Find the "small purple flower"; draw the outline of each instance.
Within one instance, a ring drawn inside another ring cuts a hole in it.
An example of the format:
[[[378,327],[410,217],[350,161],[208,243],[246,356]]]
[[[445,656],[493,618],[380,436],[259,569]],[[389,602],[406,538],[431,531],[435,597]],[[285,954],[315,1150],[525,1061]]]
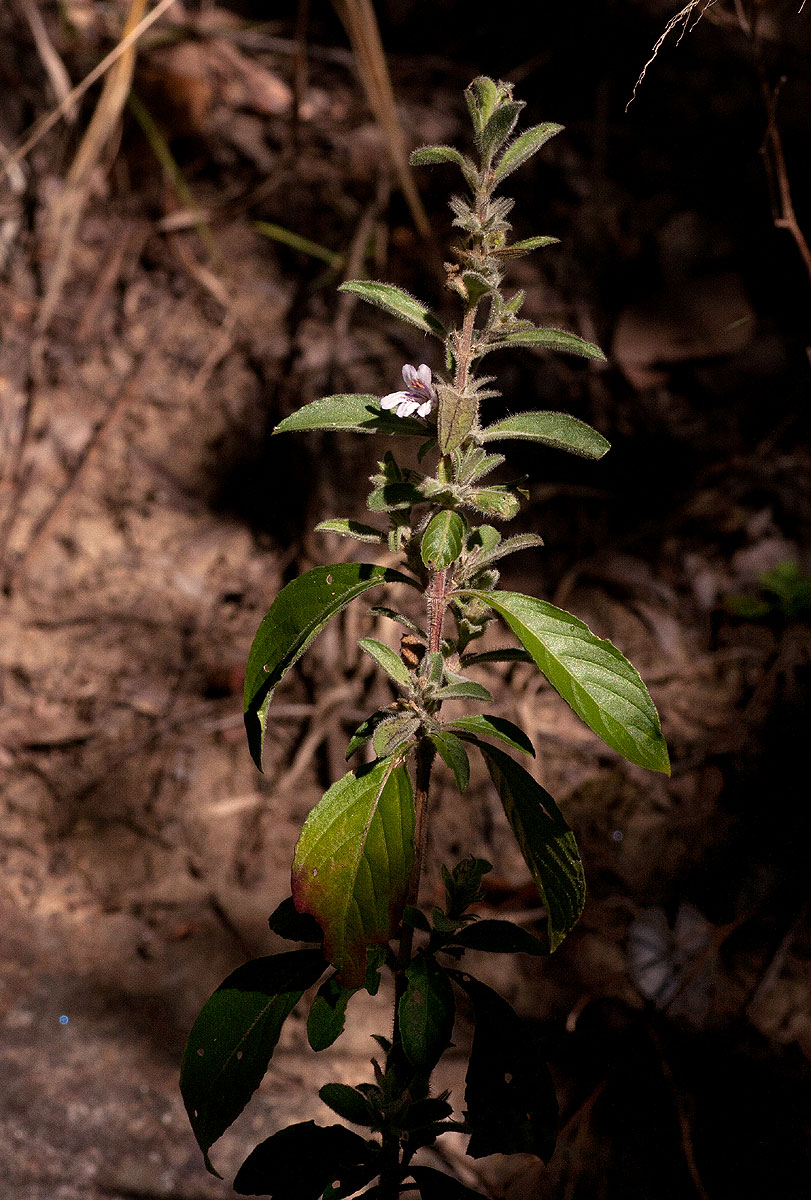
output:
[[[380,403],[383,410],[395,410],[396,416],[402,418],[411,416],[415,413],[421,417],[428,417],[437,398],[432,382],[432,371],[426,364],[421,364],[418,368],[406,363],[401,370],[407,389],[384,396]]]

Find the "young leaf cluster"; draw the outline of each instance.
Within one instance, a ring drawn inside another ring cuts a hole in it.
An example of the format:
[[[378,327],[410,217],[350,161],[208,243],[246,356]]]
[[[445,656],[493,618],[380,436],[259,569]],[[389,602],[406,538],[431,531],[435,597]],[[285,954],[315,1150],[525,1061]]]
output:
[[[351,516],[326,519],[317,528],[399,555],[399,568],[347,561],[309,570],[280,590],[256,633],[245,674],[244,713],[250,751],[259,769],[271,725],[273,691],[329,621],[365,592],[385,587],[388,596],[370,612],[393,626],[400,640],[363,636],[358,647],[386,680],[388,699],[349,735],[346,756],[359,764],[331,785],[304,823],[291,866],[291,894],[269,918],[272,933],[301,947],[252,961],[231,974],[202,1008],[184,1053],[180,1089],[208,1168],[210,1148],[245,1107],[267,1070],[286,1017],[308,996],[307,1036],[313,1051],[323,1051],[342,1035],[351,998],[361,989],[376,995],[385,970],[395,985],[393,1034],[379,1037],[367,1082],[326,1084],[319,1097],[346,1125],[301,1122],[271,1135],[252,1152],[235,1178],[236,1192],[285,1200],[331,1200],[355,1194],[390,1200],[409,1189],[428,1199],[477,1195],[444,1173],[419,1162],[419,1152],[449,1130],[468,1135],[467,1154],[526,1153],[548,1160],[555,1143],[556,1102],[546,1063],[509,1004],[461,966],[467,951],[549,956],[575,927],[585,903],[585,880],[576,840],[555,802],[517,756],[534,757],[532,742],[519,726],[486,710],[495,700],[477,671],[496,662],[533,663],[562,700],[612,750],[643,767],[668,773],[668,756],[655,707],[637,671],[611,643],[598,637],[578,618],[539,598],[498,589],[503,558],[544,545],[538,534],[504,535],[496,524],[514,518],[527,494],[522,482],[491,479],[506,461],[489,443],[523,440],[597,460],[609,449],[603,435],[567,413],[521,411],[487,426],[480,405],[498,393],[479,367],[486,354],[513,346],[562,350],[600,361],[600,349],[567,330],[537,328],[519,317],[523,296],[502,291],[506,263],[557,241],[545,235],[510,243],[510,200],[496,193],[503,182],[562,128],[546,123],[515,133],[523,107],[510,86],[481,76],[466,90],[475,150],[471,156],[449,146],[425,146],[411,157],[415,165],[451,165],[468,189],[450,200],[460,238],[452,248],[446,281],[460,315],[447,325],[419,300],[393,284],[355,279],[342,288],[441,342],[444,372],[404,366],[406,390],[383,397],[339,394],[314,401],[281,421],[276,433],[341,430],[421,439],[415,463],[387,450],[371,478],[367,523]],[[471,780],[471,751],[489,775],[544,908],[545,922],[537,932],[478,913],[489,863],[472,857],[443,872],[445,904],[427,910],[420,905],[420,876],[428,827],[432,768],[440,762],[463,797]],[[452,1042],[459,998],[473,1015],[475,1029],[461,1107],[431,1089],[433,1070]],[[474,644],[500,618],[517,644],[477,651]]]

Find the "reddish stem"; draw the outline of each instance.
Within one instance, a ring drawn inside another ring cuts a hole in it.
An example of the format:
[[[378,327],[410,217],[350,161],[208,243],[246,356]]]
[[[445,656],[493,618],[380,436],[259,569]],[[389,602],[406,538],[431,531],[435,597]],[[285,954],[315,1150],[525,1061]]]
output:
[[[429,652],[438,652],[441,644],[442,628],[447,596],[447,568],[439,570],[432,571],[429,580],[426,596],[429,623],[428,638],[428,646]]]

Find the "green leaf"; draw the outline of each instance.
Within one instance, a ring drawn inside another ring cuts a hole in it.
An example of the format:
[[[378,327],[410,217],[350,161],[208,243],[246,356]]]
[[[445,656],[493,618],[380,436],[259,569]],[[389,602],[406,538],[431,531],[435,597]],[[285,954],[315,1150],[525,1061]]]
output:
[[[367,950],[366,973],[363,986],[370,996],[376,996],[379,990],[381,982],[380,971],[385,962],[387,951],[387,945],[368,945]]]
[[[461,444],[475,426],[478,413],[478,403],[475,395],[461,393],[448,386],[440,386],[438,390],[438,442],[441,453],[448,454]]]
[[[447,145],[426,145],[415,150],[411,153],[409,161],[412,166],[432,165],[444,163],[454,163],[460,167],[464,167],[464,156],[456,149]]]
[[[510,492],[503,488],[493,487],[472,493],[469,498],[470,503],[486,514],[496,516],[504,520],[512,519],[518,513],[520,506],[518,499]]]
[[[443,1120],[453,1114],[453,1108],[443,1096],[435,1097],[430,1096],[411,1103],[399,1123],[402,1129],[411,1131],[416,1130]]]
[[[393,285],[382,282],[354,280],[343,283],[338,290],[356,295],[367,302],[380,308],[427,333],[432,333],[442,338],[446,336],[445,328],[426,306],[408,293]]]
[[[484,127],[478,140],[483,159],[488,160],[494,155],[512,133],[521,111],[525,106],[524,102],[518,102],[512,101],[498,105]]]
[[[293,894],[298,909],[312,914],[324,930],[324,954],[339,971],[342,985],[350,989],[364,985],[368,945],[385,945],[399,926],[414,855],[414,811],[411,781],[405,768],[385,759],[357,776],[351,772],[333,785],[307,818],[296,848],[292,870]]]
[[[349,537],[361,542],[379,544],[387,541],[387,533],[350,519],[330,519],[321,522],[315,527],[315,531],[336,533],[340,536]]]
[[[469,855],[454,866],[451,872],[443,865],[441,871],[447,899],[447,916],[451,919],[445,932],[453,932],[468,919],[464,914],[471,905],[483,899],[484,895],[481,885],[484,876],[492,871],[492,865],[486,860]]]
[[[363,1093],[348,1085],[337,1083],[328,1083],[320,1088],[319,1095],[324,1104],[337,1114],[350,1123],[371,1128],[375,1123],[375,1113]]]
[[[507,439],[529,440],[540,442],[548,446],[568,451],[583,457],[594,459],[600,459],[610,447],[610,443],[593,428],[569,414],[550,412],[527,412],[508,417],[482,430],[478,439],[484,442]]]
[[[451,943],[466,949],[497,953],[525,953],[535,956],[544,956],[548,952],[543,942],[528,931],[510,921],[485,919],[474,922],[463,928],[450,939]]]
[[[229,975],[204,1005],[193,1026],[184,1051],[181,1069],[180,1088],[193,1131],[203,1153],[208,1170],[216,1174],[207,1155],[210,1147],[241,1113],[264,1076],[285,1020],[303,994],[323,973],[326,963],[320,950],[305,949],[257,959],[244,965]]]
[[[420,676],[429,680],[434,683],[438,684],[442,682],[445,672],[445,659],[440,651],[427,651],[420,665]]]
[[[557,1101],[548,1066],[511,1006],[494,991],[465,973],[448,971],[456,983],[467,992],[473,1005],[476,1025],[466,1080],[467,1125],[472,1132],[466,1153],[475,1159],[497,1153],[527,1153],[548,1161],[555,1147],[557,1119]]]
[[[490,692],[482,685],[470,680],[458,682],[451,682],[437,691],[437,697],[442,700],[461,699],[476,699],[488,702],[493,702],[493,698]]]
[[[526,347],[549,348],[599,361],[605,361],[605,355],[597,346],[571,333],[555,329],[547,329],[535,328],[499,335],[498,341],[491,344],[488,349],[499,349],[512,346]]]
[[[452,1035],[455,1011],[453,991],[446,972],[432,956],[420,951],[406,969],[406,989],[399,1003],[398,1022],[404,1052],[410,1063],[422,1074],[429,1075],[449,1044]]]
[[[499,90],[495,82],[487,76],[479,76],[470,83],[464,93],[477,138],[492,114],[499,96]]]
[[[246,671],[244,690],[244,714],[250,752],[256,765],[261,770],[262,749],[267,725],[268,708],[276,686],[330,619],[356,597],[381,583],[414,583],[399,572],[372,564],[344,563],[315,568],[294,580],[283,588],[260,625],[252,645]]]
[[[409,434],[424,437],[426,432],[425,422],[412,418],[397,418],[392,412],[381,410],[379,397],[362,394],[342,394],[325,397],[308,403],[281,421],[274,430],[274,434],[291,432],[324,430],[387,434]]]
[[[355,1192],[380,1172],[375,1147],[353,1132],[339,1125],[323,1127],[309,1121],[287,1127],[259,1144],[243,1163],[234,1181],[234,1189],[238,1194],[270,1196],[274,1200],[320,1200],[326,1189],[336,1180]]]
[[[343,1032],[347,1006],[356,989],[347,989],[338,982],[335,973],[322,983],[310,1007],[307,1022],[307,1033],[309,1044],[314,1051],[321,1051],[332,1045]]]
[[[473,529],[468,537],[467,546],[468,551],[476,550],[480,555],[488,554],[495,549],[502,540],[500,532],[492,525],[484,524]]]
[[[537,249],[560,243],[560,238],[548,236],[537,236],[519,241],[495,251],[493,256],[498,259],[507,260],[522,257]],[[519,294],[523,300],[523,293]],[[517,311],[517,308],[512,310]]]
[[[787,560],[779,563],[772,569],[758,575],[759,582],[766,593],[776,597],[780,602],[780,608],[787,617],[799,617],[811,611],[811,577],[803,572],[795,561]]]
[[[468,757],[464,745],[460,739],[446,730],[431,733],[430,738],[444,762],[452,772],[459,792],[463,794],[469,784],[470,769]]]
[[[557,948],[578,921],[585,902],[585,877],[575,837],[566,823],[552,798],[525,769],[504,752],[483,742],[476,742],[484,758],[523,856],[537,886],[547,914],[547,933],[551,953]]]
[[[502,662],[533,662],[532,657],[525,650],[517,648],[502,648],[493,650],[475,653],[463,654],[461,658],[461,662],[464,667],[478,664]]]
[[[413,680],[410,673],[405,664],[396,652],[382,642],[372,638],[364,638],[359,640],[359,646],[366,653],[398,684],[407,689],[411,688]]]
[[[597,638],[581,620],[550,604],[518,593],[474,591],[474,595],[499,613],[534,660],[539,669],[580,718],[607,744],[630,761],[667,775],[670,771],[667,749],[654,704],[637,671],[609,641]]]
[[[428,524],[421,542],[421,559],[427,567],[439,570],[446,568],[456,561],[461,554],[465,530],[465,522],[458,512],[446,508],[435,515]]]
[[[341,270],[345,260],[343,255],[332,250],[277,224],[263,221],[255,221],[252,226],[256,232],[293,249],[327,263],[329,267],[337,271]]]
[[[500,454],[486,454],[482,447],[470,444],[461,458],[457,472],[457,484],[473,483],[485,477],[507,460]]]
[[[370,494],[367,501],[367,506],[371,512],[395,512],[399,510],[406,509],[425,501],[426,497],[423,493],[415,484],[405,481],[392,481],[375,488]]]
[[[435,1168],[420,1166],[409,1168],[409,1173],[416,1183],[420,1193],[421,1200],[485,1200],[484,1194],[473,1190],[462,1184],[452,1176]]]
[[[375,731],[380,724],[391,716],[390,710],[378,710],[363,721],[358,727],[349,742],[346,752],[347,760],[360,748],[371,740]]]
[[[429,437],[419,448],[417,454],[418,462],[421,464],[426,455],[436,446],[437,442],[436,437]]]
[[[494,176],[495,182],[499,183],[532,156],[549,140],[563,129],[562,125],[546,123],[529,128],[516,138],[507,148],[496,166]]]
[[[522,289],[514,293],[510,299],[502,301],[501,316],[509,315],[516,316],[523,306],[525,299],[525,291]],[[510,247],[504,247],[500,250],[496,252],[499,257],[509,256],[513,253],[520,257],[522,252],[529,252],[521,248],[525,247],[525,243],[519,242]],[[546,239],[526,239],[529,241],[544,240]],[[560,240],[558,239],[551,239],[554,241]]]
[[[453,934],[471,918],[462,916],[457,918],[448,917],[440,908],[434,907],[432,911],[433,928],[436,933],[443,935],[448,935]]]
[[[297,913],[292,897],[288,897],[280,903],[268,919],[269,929],[279,936],[288,940],[321,944],[323,940],[323,932],[317,922],[307,914]]]
[[[376,755],[381,758],[387,757],[412,740],[414,735],[420,726],[420,718],[412,713],[405,712],[393,716],[380,724],[376,730],[373,739],[373,744]]]
[[[529,738],[523,730],[509,720],[495,716],[481,714],[458,717],[451,722],[452,727],[476,736],[494,738],[501,741],[514,748],[534,757],[535,753],[534,748]]]
[[[773,604],[749,595],[741,594],[739,595],[728,595],[724,597],[724,607],[731,615],[743,619],[757,621],[773,615],[774,608]]]
[[[513,243],[510,248],[514,250],[529,251],[560,243],[560,239],[552,236],[541,235],[535,236]]]
[[[463,270],[461,278],[470,305],[475,305],[486,295],[496,292],[497,288],[496,282],[492,279],[478,271],[472,270]]]
[[[544,546],[543,539],[537,534],[520,534],[500,541],[496,546],[488,550],[482,550],[468,565],[469,573],[474,574],[486,566],[507,556],[525,549],[538,548]]]
[[[377,616],[383,616],[390,620],[403,626],[423,642],[427,641],[425,631],[421,629],[409,618],[403,614],[387,607],[381,606],[375,606],[369,609],[370,615]]]
[[[406,905],[403,914],[403,923],[423,932],[430,933],[431,929],[429,921],[422,911],[415,907],[410,905]]]

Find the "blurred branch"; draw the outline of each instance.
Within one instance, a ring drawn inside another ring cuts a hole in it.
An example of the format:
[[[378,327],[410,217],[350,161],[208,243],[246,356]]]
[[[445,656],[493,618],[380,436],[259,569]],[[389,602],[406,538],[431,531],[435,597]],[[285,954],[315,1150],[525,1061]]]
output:
[[[201,207],[197,202],[176,161],[167,142],[147,108],[136,94],[130,90],[127,100],[127,105],[141,129],[166,178],[185,207],[197,233],[207,252],[212,265],[221,266],[222,256],[210,226],[203,217]]]
[[[773,221],[776,228],[787,230],[792,236],[811,282],[811,250],[796,217],[782,140],[777,119],[777,107],[780,91],[787,79],[783,75],[776,87],[770,82],[764,61],[758,29],[758,11],[753,7],[751,18],[747,13],[741,0],[733,0],[740,29],[750,42],[767,118],[767,128],[761,152],[764,159],[772,195]]]
[[[67,94],[56,108],[34,124],[29,135],[22,144],[8,155],[0,166],[0,179],[11,172],[15,166],[24,159],[33,148],[66,114],[74,103],[125,54],[149,27],[157,21],[176,0],[158,0],[156,7],[125,34],[117,45],[90,71],[86,77]]]
[[[417,231],[424,239],[431,239],[431,229],[411,169],[402,129],[397,112],[392,85],[373,5],[371,0],[333,0],[334,6],[346,30],[356,58],[359,75],[373,113],[383,133],[386,146]]]
[[[68,271],[74,242],[98,159],[117,124],[131,83],[135,58],[135,42],[176,0],[159,0],[152,12],[143,15],[148,0],[132,0],[120,42],[82,81],[68,92],[53,111],[34,125],[29,135],[17,149],[6,155],[0,169],[0,180],[7,175],[14,186],[20,163],[41,138],[63,117],[94,82],[112,67],[67,175],[63,192],[51,213],[50,227],[58,246],[35,324],[35,336],[30,343],[30,366],[19,436],[10,459],[13,464],[10,470],[12,498],[0,530],[0,542],[6,547],[18,512],[22,493],[25,449],[29,435],[35,394],[41,380],[45,333],[60,300]],[[17,564],[6,563],[2,582],[3,589],[8,593]]]
[[[286,245],[293,249],[325,262],[334,269],[340,269],[344,261],[344,256],[325,247],[307,238],[297,234],[277,224],[263,221],[256,221],[253,226],[256,232],[268,238]]]
[[[94,173],[104,149],[116,129],[130,88],[135,66],[136,51],[133,41],[114,63],[106,78],[97,103],[66,176],[63,189],[55,204],[49,223],[51,237],[57,244],[56,254],[36,323],[37,334],[44,334],[59,303],[67,277],[77,232],[88,198]],[[122,45],[142,23],[148,0],[132,0],[122,35]]]
[[[811,282],[811,250],[796,217],[782,140],[777,120],[777,103],[785,77],[775,86],[770,82],[764,61],[758,27],[759,10],[756,4],[751,5],[748,12],[743,0],[732,0],[735,17],[725,13],[720,14],[724,22],[737,21],[738,26],[750,43],[767,117],[767,128],[762,150],[772,195],[773,219],[776,228],[788,230],[792,237]],[[714,6],[717,0],[688,0],[687,4],[669,20],[642,70],[626,107],[626,112],[635,99],[638,89],[666,40],[678,27],[682,28],[676,43]]]
[[[697,1195],[703,1200],[711,1200],[704,1184],[696,1160],[689,1113],[676,1079],[665,1054],[662,1043],[654,1026],[649,1023],[648,1033],[658,1053],[663,1076],[673,1100],[679,1125],[682,1150],[687,1168]]]
[[[70,99],[71,81],[67,71],[52,43],[46,27],[38,8],[33,0],[17,0],[18,6],[28,24],[38,52],[56,98],[60,105],[64,105],[64,117],[70,123],[75,122],[77,115],[76,102]]]
[[[291,116],[291,140],[294,148],[298,150],[299,133],[303,104],[308,82],[309,73],[308,48],[309,0],[298,0],[294,39],[295,47],[294,59],[293,88],[294,99]]]

